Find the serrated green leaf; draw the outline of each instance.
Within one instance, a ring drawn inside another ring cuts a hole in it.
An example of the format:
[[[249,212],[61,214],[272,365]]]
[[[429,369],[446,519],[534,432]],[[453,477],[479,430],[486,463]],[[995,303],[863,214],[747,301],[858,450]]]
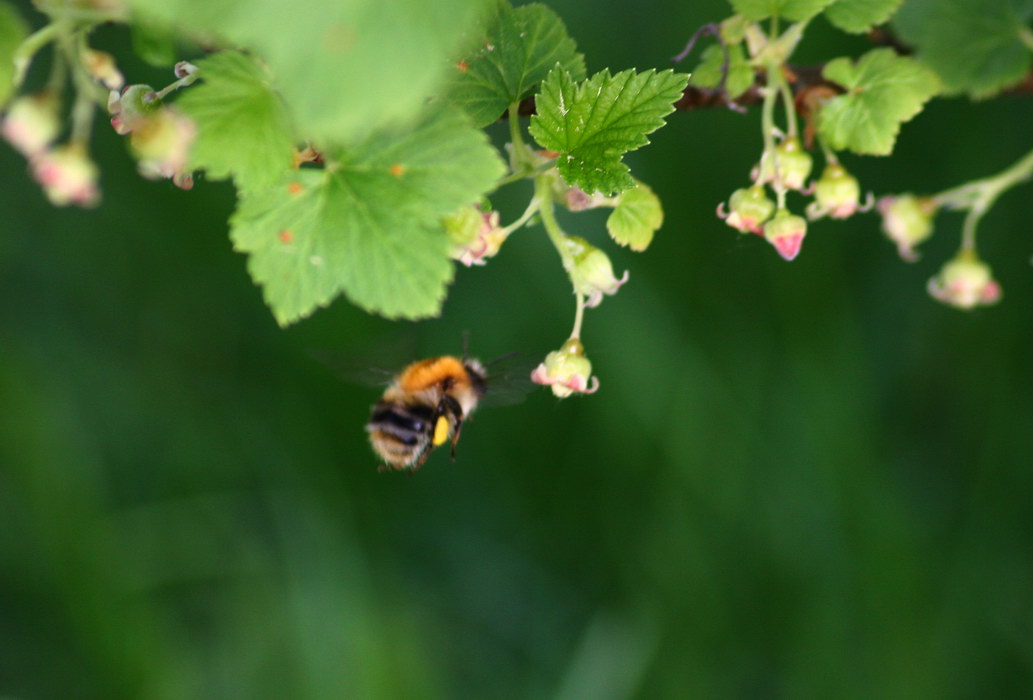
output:
[[[818,130],[834,150],[848,149],[860,154],[887,155],[891,152],[901,124],[911,119],[920,112],[925,102],[938,92],[939,84],[936,75],[913,59],[899,56],[891,48],[880,48],[865,54],[855,64],[848,58],[838,58],[825,65],[823,77],[842,86],[847,92],[830,100],[823,105],[818,116]]]
[[[819,13],[834,0],[729,0],[735,11],[752,21],[759,21],[775,15],[795,22],[805,20]]]
[[[966,93],[975,99],[989,97],[1022,80],[1033,67],[1033,32],[1029,25],[1033,15],[1033,0],[909,0],[894,17],[893,26],[905,42],[916,48],[916,57],[940,76],[946,94]]]
[[[562,21],[549,7],[536,3],[513,9],[505,2],[499,4],[499,12],[484,28],[477,32],[469,50],[462,53],[460,67],[449,91],[450,98],[470,114],[476,126],[484,126],[497,120],[510,104],[527,97],[557,63],[564,66],[576,80],[583,79],[585,70],[583,56],[577,52],[574,40],[569,37]]]
[[[355,147],[330,155],[326,170],[303,169],[290,174],[276,186],[244,196],[231,221],[231,236],[236,249],[250,254],[248,266],[279,323],[285,325],[305,316],[343,292],[357,306],[390,318],[419,318],[437,315],[453,273],[449,253],[451,244],[440,220],[488,191],[504,171],[503,163],[482,132],[471,127],[464,115],[450,109],[438,112],[410,131],[379,134]]]
[[[667,70],[659,73],[651,70],[640,73],[630,70],[613,75],[604,70],[578,85],[563,66],[556,66],[546,78],[536,99],[537,113],[531,120],[530,132],[542,147],[558,153],[557,166],[565,180],[589,193],[599,192],[607,195],[633,187],[635,182],[621,159],[624,154],[649,143],[646,136],[662,126],[666,115],[675,110],[673,105],[682,95],[688,76]]]
[[[738,44],[728,46],[728,58],[727,79],[725,85],[725,89],[730,99],[734,100],[752,86],[755,80],[754,70],[748,63],[743,46]],[[696,87],[710,89],[718,87],[722,76],[722,67],[724,63],[724,52],[720,45],[711,45],[703,54],[701,62],[693,72],[688,83]]]
[[[636,186],[623,192],[619,197],[617,205],[607,219],[607,230],[614,241],[635,251],[644,251],[649,245],[663,221],[663,213],[660,200],[646,184],[637,181]]]
[[[903,0],[836,0],[833,4],[825,9],[825,16],[834,26],[848,33],[861,33],[869,31],[872,27],[885,23],[897,10]]]
[[[14,60],[16,50],[28,33],[28,27],[21,15],[15,8],[5,2],[0,2],[0,106],[4,105],[12,90],[15,71]]]
[[[219,37],[223,43],[248,49],[262,59],[272,73],[277,90],[284,98],[300,134],[324,147],[354,143],[379,129],[409,125],[419,114],[428,96],[441,92],[455,67],[454,58],[465,32],[489,7],[484,0],[357,0],[307,0],[298,4],[275,0],[130,0],[132,5],[145,19],[165,26],[186,28],[196,34]]]
[[[190,155],[190,168],[207,170],[209,178],[220,179],[232,177],[240,190],[261,188],[275,183],[291,168],[295,141],[286,108],[281,99],[272,89],[266,72],[250,58],[237,51],[223,51],[197,62],[203,82],[186,89],[176,105],[197,124],[198,130]]]

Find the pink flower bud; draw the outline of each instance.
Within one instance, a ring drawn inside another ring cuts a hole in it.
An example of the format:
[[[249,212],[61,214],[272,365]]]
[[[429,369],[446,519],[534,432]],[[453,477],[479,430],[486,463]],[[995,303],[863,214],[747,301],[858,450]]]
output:
[[[569,235],[565,242],[572,257],[572,265],[569,272],[575,291],[586,296],[585,306],[594,307],[600,304],[604,295],[614,295],[623,284],[627,282],[629,275],[627,270],[620,279],[615,277],[612,265],[607,255],[602,251],[581,238]]]
[[[177,78],[182,79],[196,74],[199,70],[197,66],[186,61],[180,61],[174,65],[174,73]]]
[[[196,135],[196,126],[192,120],[170,107],[164,107],[135,122],[130,139],[130,143],[138,159],[138,164],[141,174],[149,178],[175,178],[187,171],[189,150]]]
[[[57,100],[49,93],[44,92],[34,95],[21,97],[14,101],[4,116],[0,130],[4,138],[17,150],[30,160],[43,153],[56,137],[60,129]]]
[[[779,209],[774,216],[764,227],[764,236],[775,248],[781,257],[788,261],[792,260],[799,254],[807,229],[807,223],[804,218],[794,215],[785,209]]]
[[[729,213],[725,212],[723,202],[718,208],[718,216],[724,219],[727,224],[741,232],[751,232],[759,235],[762,234],[764,222],[768,220],[775,209],[775,203],[767,197],[765,189],[761,184],[748,188],[737,189],[731,196],[729,202]]]
[[[120,90],[125,82],[123,76],[116,66],[114,58],[111,54],[93,49],[86,49],[81,56],[83,65],[92,77],[110,90]]]
[[[499,215],[497,211],[482,212],[476,205],[462,208],[457,214],[445,218],[445,228],[454,244],[451,257],[467,267],[486,264],[487,259],[497,254],[506,237],[499,223]]]
[[[556,181],[557,199],[566,206],[569,211],[576,212],[597,208],[601,206],[616,206],[616,198],[611,198],[597,193],[589,194],[576,186],[567,186],[557,177]]]
[[[814,191],[815,201],[807,207],[808,218],[817,219],[827,215],[835,219],[844,219],[851,216],[860,209],[860,185],[856,178],[838,163],[828,164],[820,179],[814,185]]]
[[[100,195],[97,183],[98,175],[97,167],[89,158],[82,146],[68,144],[43,153],[32,162],[33,175],[43,188],[50,201],[57,206],[74,204],[85,207],[95,206],[99,201]]]
[[[962,251],[952,260],[945,264],[938,275],[929,280],[928,291],[937,301],[962,309],[971,309],[977,306],[991,305],[999,301],[1002,295],[1000,286],[993,278],[990,268],[978,258],[973,251]]]
[[[773,156],[770,152],[763,153],[759,167],[759,174],[755,174],[754,178],[757,184],[763,184],[776,181],[776,168],[782,184],[786,189],[797,190],[803,189],[804,185],[812,170],[813,160],[796,138],[787,138],[782,143],[775,147]]]
[[[913,248],[930,237],[933,230],[932,221],[938,207],[933,199],[928,197],[918,197],[909,193],[900,195],[883,197],[877,203],[878,210],[883,217],[882,226],[883,230],[890,239],[897,244],[899,254],[905,261],[915,261],[918,257]]]
[[[583,345],[578,338],[571,338],[564,343],[560,350],[548,353],[545,360],[531,373],[531,379],[536,383],[550,387],[556,397],[565,398],[577,393],[590,394],[599,389],[599,379],[591,375],[591,363],[584,355]]]

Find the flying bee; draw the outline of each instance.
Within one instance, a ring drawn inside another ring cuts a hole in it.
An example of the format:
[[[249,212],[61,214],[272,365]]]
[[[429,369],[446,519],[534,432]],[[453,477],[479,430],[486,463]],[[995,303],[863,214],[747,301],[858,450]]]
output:
[[[384,469],[415,470],[422,466],[434,448],[450,442],[453,460],[463,424],[488,394],[490,403],[512,403],[534,385],[526,378],[530,373],[519,371],[503,384],[504,372],[489,378],[487,367],[517,354],[513,353],[484,364],[475,359],[441,356],[414,362],[403,369],[391,382],[379,401],[374,405],[366,428],[373,450],[385,463]]]

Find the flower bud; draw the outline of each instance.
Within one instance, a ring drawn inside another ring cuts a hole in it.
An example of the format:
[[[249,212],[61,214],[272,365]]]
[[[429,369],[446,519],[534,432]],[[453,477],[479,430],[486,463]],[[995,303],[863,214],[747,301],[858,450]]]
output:
[[[187,164],[190,148],[196,135],[196,126],[192,120],[170,107],[164,107],[135,122],[130,143],[137,158],[140,172],[143,176],[154,179],[161,178],[173,178],[187,171]]]
[[[913,248],[931,236],[933,228],[932,220],[937,210],[937,205],[933,199],[928,197],[919,197],[908,193],[903,195],[882,197],[876,205],[883,218],[882,227],[887,236],[896,243],[901,258],[907,261],[914,261],[918,257]]]
[[[569,235],[565,242],[572,257],[572,265],[569,272],[576,293],[587,296],[585,303],[586,307],[595,307],[601,303],[603,295],[613,295],[628,280],[629,274],[627,270],[620,279],[615,277],[612,265],[607,255],[602,251],[581,238]]]
[[[68,144],[43,153],[32,162],[33,175],[42,187],[52,203],[57,206],[75,204],[85,207],[92,207],[98,203],[100,195],[97,183],[98,170],[81,146]]]
[[[86,49],[81,55],[83,65],[92,77],[110,90],[120,90],[125,82],[123,76],[116,66],[114,58],[111,54],[93,49]]]
[[[161,103],[152,87],[148,85],[138,84],[125,87],[120,94],[114,91],[109,96],[107,105],[109,113],[113,114],[111,123],[116,132],[122,135],[130,133],[140,126],[146,119],[161,107]]]
[[[764,238],[773,245],[781,257],[788,261],[793,260],[798,254],[801,248],[803,239],[806,234],[807,223],[804,218],[791,214],[787,209],[779,209],[774,216],[764,227]]]
[[[962,309],[971,309],[977,306],[991,305],[1000,300],[1002,294],[1000,286],[993,278],[989,266],[982,262],[973,251],[962,251],[952,260],[946,263],[937,276],[930,279],[928,285],[929,294],[941,302]]]
[[[557,200],[566,206],[569,211],[576,212],[597,208],[603,206],[616,206],[617,197],[607,197],[597,192],[590,195],[577,186],[569,186],[558,177],[554,182],[553,189]]]
[[[575,393],[591,394],[599,389],[599,378],[591,376],[591,363],[584,355],[583,345],[578,338],[571,338],[566,341],[560,350],[548,353],[545,360],[531,373],[531,379],[536,383],[550,387],[556,397],[565,398]]]
[[[444,223],[446,231],[453,243],[451,258],[467,266],[486,264],[486,259],[497,254],[506,237],[499,225],[499,215],[497,211],[482,212],[475,204],[463,208],[455,214],[445,218]]]
[[[813,160],[809,153],[804,150],[798,139],[794,137],[786,139],[774,149],[774,156],[769,152],[764,152],[759,165],[759,175],[754,178],[758,184],[762,184],[776,181],[776,168],[782,184],[786,189],[797,190],[802,189],[812,170]]]
[[[815,200],[808,208],[808,215],[812,220],[827,215],[835,219],[844,219],[850,217],[860,209],[860,186],[858,180],[838,163],[832,163],[826,167],[821,177],[814,185],[814,192]]]
[[[0,130],[4,138],[17,150],[30,160],[43,153],[56,137],[60,129],[57,99],[47,91],[34,95],[21,97],[14,101],[4,116]]]
[[[174,73],[176,77],[182,80],[184,78],[195,75],[199,70],[197,66],[187,61],[180,61],[175,64],[174,69]]]
[[[754,185],[753,187],[737,189],[731,196],[729,202],[729,213],[725,212],[723,202],[718,208],[718,216],[724,219],[726,223],[741,232],[751,232],[758,235],[762,234],[764,222],[768,220],[775,209],[775,203],[767,197],[765,189],[762,185]]]

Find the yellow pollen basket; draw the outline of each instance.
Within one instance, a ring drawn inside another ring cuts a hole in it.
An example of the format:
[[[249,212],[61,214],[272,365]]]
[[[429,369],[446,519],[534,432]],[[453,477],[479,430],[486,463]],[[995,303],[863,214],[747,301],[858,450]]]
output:
[[[442,415],[437,420],[435,426],[432,441],[433,446],[440,446],[448,439],[449,431],[449,422],[446,416]]]

